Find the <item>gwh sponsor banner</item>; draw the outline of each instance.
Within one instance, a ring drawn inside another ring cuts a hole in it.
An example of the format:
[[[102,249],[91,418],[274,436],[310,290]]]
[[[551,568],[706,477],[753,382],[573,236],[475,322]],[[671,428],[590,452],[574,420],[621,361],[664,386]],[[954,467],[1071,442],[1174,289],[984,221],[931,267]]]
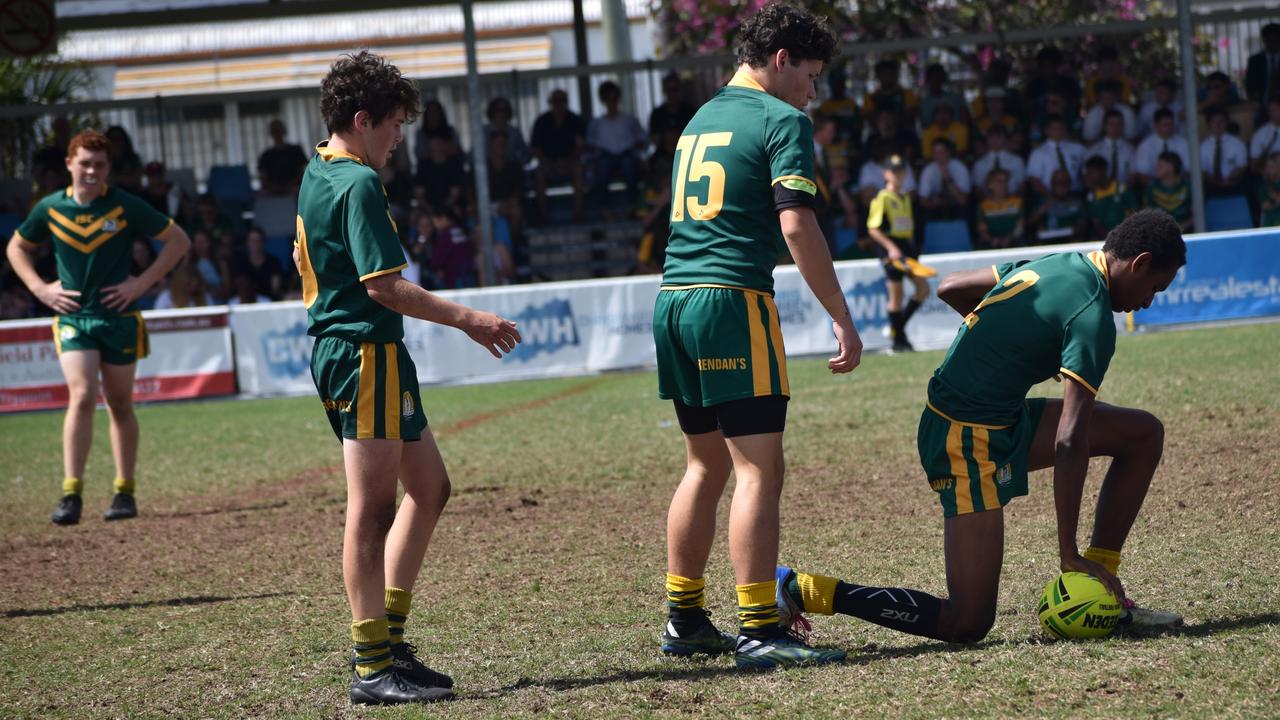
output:
[[[145,312],[144,317],[150,338],[151,355],[139,363],[134,391],[139,401],[203,397],[234,394],[236,390],[231,336],[227,307]],[[66,407],[68,396],[52,337],[52,318],[0,323],[0,412],[8,412]]]

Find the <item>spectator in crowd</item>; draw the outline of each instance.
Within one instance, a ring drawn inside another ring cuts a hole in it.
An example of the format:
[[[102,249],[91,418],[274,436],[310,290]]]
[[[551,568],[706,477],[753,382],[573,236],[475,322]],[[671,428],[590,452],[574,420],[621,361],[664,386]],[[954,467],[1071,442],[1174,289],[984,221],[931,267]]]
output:
[[[969,129],[967,123],[955,121],[952,105],[943,103],[934,107],[933,122],[925,127],[922,134],[921,151],[923,156],[928,157],[932,151],[935,141],[941,139],[949,141],[956,155],[962,157],[968,156],[970,147],[969,142]]]
[[[497,211],[506,221],[511,235],[516,236],[521,232],[523,220],[524,174],[522,165],[508,151],[508,135],[504,133],[493,133],[488,136],[489,141],[486,156],[489,196]]]
[[[158,295],[154,307],[156,309],[167,309],[212,306],[213,300],[208,293],[201,273],[196,269],[189,257],[178,264],[170,274],[165,287]]]
[[[1082,124],[1082,136],[1085,142],[1094,143],[1103,135],[1103,127],[1106,117],[1113,113],[1121,115],[1123,121],[1122,130],[1122,137],[1130,141],[1137,136],[1138,128],[1137,120],[1131,107],[1121,101],[1121,85],[1115,79],[1098,82],[1096,87],[1097,101],[1089,110]]]
[[[885,155],[900,155],[911,165],[920,155],[921,146],[918,136],[909,126],[903,124],[897,111],[891,108],[883,108],[875,113],[873,127],[865,142],[865,146],[869,148],[878,145],[884,146]]]
[[[1131,183],[1133,172],[1134,148],[1124,137],[1125,120],[1122,114],[1116,110],[1111,110],[1104,119],[1104,136],[1093,145],[1086,153],[1086,160],[1091,157],[1102,157],[1107,161],[1109,178]]]
[[[932,161],[924,167],[920,176],[919,195],[921,207],[927,219],[950,219],[967,217],[972,186],[969,172],[964,163],[954,157],[955,153],[951,141],[940,137],[931,145]],[[938,115],[943,112],[940,106]]]
[[[1250,147],[1250,156],[1255,174],[1261,174],[1266,160],[1274,153],[1280,150],[1280,94],[1268,100],[1266,104],[1266,122],[1255,129],[1251,138]]]
[[[948,75],[943,65],[934,62],[926,68],[924,79],[925,88],[920,103],[920,122],[924,127],[933,123],[934,113],[937,107],[944,105],[951,107],[953,119],[967,126],[969,122],[968,109],[963,96],[947,87]]]
[[[513,124],[513,107],[510,100],[502,95],[490,100],[486,108],[486,117],[489,121],[484,127],[485,137],[491,139],[495,134],[502,135],[504,139],[504,160],[509,160],[522,169],[532,156],[519,128]]]
[[[1095,71],[1086,82],[1084,103],[1086,107],[1092,109],[1093,106],[1102,102],[1102,86],[1107,85],[1114,85],[1117,94],[1115,102],[1126,105],[1132,104],[1136,99],[1133,80],[1124,72],[1124,68],[1118,49],[1113,45],[1104,45],[1099,48],[1096,55],[1096,64]]]
[[[1079,172],[1084,159],[1085,149],[1082,145],[1068,139],[1067,124],[1061,116],[1050,116],[1045,123],[1046,141],[1034,150],[1030,155],[1027,166],[1028,179],[1036,193],[1043,197],[1048,195],[1053,174],[1059,170],[1065,171],[1071,182],[1071,188],[1073,192],[1080,190]]]
[[[228,290],[224,286],[224,279],[228,280],[221,271],[218,260],[215,245],[215,241],[210,233],[203,229],[196,229],[191,236],[192,244],[188,259],[194,270],[199,273],[203,281],[204,286],[215,299],[226,299]]]
[[[1280,24],[1268,23],[1261,28],[1261,36],[1263,50],[1248,57],[1245,79],[1246,95],[1249,100],[1264,106],[1273,99],[1280,98]]]
[[[1033,116],[1028,131],[1028,139],[1033,147],[1037,146],[1048,138],[1047,126],[1051,118],[1059,118],[1065,125],[1065,137],[1079,137],[1081,128],[1081,117],[1071,111],[1068,97],[1060,89],[1051,89],[1043,97],[1042,109]]]
[[[976,215],[976,222],[979,246],[985,248],[1008,248],[1023,244],[1024,228],[1024,207],[1022,197],[1015,195],[1008,195],[1008,189],[1011,182],[1008,171],[1001,169],[995,169],[986,176],[985,199],[980,202]]]
[[[36,316],[36,304],[34,298],[26,288],[19,284],[12,286],[7,286],[0,290],[0,320],[23,319]]]
[[[671,198],[672,157],[656,153],[650,159],[650,170],[642,200],[644,209],[641,219],[643,231],[637,250],[637,262],[635,273],[640,274],[660,274],[663,269],[670,224]]]
[[[233,273],[232,280],[233,292],[227,300],[227,305],[234,306],[249,304],[268,303],[272,298],[258,292],[256,280],[247,269],[242,268]]]
[[[1050,194],[1031,214],[1028,224],[1036,229],[1039,242],[1066,242],[1076,239],[1083,239],[1087,225],[1087,219],[1084,213],[1084,204],[1080,195],[1072,190],[1072,179],[1066,170],[1058,169],[1051,174]]]
[[[814,210],[816,218],[828,244],[828,248],[834,258],[835,253],[836,219],[843,213],[834,189],[848,182],[847,160],[842,154],[831,151],[836,145],[838,134],[835,119],[818,114],[812,118],[815,162],[814,166],[817,191]]]
[[[569,110],[567,94],[564,90],[557,89],[552,92],[549,98],[550,109],[535,120],[531,138],[531,146],[538,163],[535,174],[537,208],[540,216],[545,217],[547,208],[546,189],[549,183],[568,180],[572,182],[574,191],[574,219],[581,219],[583,206],[584,176],[581,159],[585,148],[585,125],[581,117]]]
[[[36,186],[36,190],[32,197],[28,198],[26,206],[22,205],[21,198],[12,198],[12,203],[6,202],[10,198],[0,198],[0,212],[8,212],[20,216],[25,216],[41,199],[55,192],[63,192],[70,184],[70,180],[66,175],[65,159],[61,170],[48,166],[33,167],[33,176]]]
[[[1219,71],[1215,71],[1207,76],[1204,83],[1198,91],[1199,98],[1198,109],[1203,114],[1214,108],[1228,108],[1239,103],[1240,99],[1239,91],[1226,73]]]
[[[870,152],[868,160],[861,165],[857,186],[857,191],[863,206],[868,206],[880,191],[886,187],[887,159],[896,154],[891,151],[891,145],[879,141],[867,144]],[[913,196],[917,190],[917,183],[914,171],[907,163],[897,192]],[[905,160],[904,156],[898,155]]]
[[[468,183],[463,155],[450,153],[450,142],[439,135],[430,137],[427,141],[427,153],[420,159],[415,177],[415,191],[426,204],[434,208],[449,206],[460,208],[465,205],[464,197]]]
[[[376,171],[384,188],[392,217],[398,228],[410,226],[409,216],[415,195],[415,180],[412,168],[412,162],[406,143],[401,143],[393,149],[391,157],[385,165]],[[405,233],[400,232],[401,237]]]
[[[1154,177],[1156,160],[1161,153],[1173,152],[1179,155],[1183,169],[1189,166],[1189,146],[1184,136],[1175,133],[1175,124],[1172,112],[1165,107],[1153,113],[1153,132],[1142,141],[1135,150],[1134,159],[1134,173],[1135,181],[1145,186]]]
[[[1167,109],[1172,112],[1175,123],[1175,132],[1181,133],[1183,108],[1182,103],[1178,96],[1178,85],[1172,78],[1162,78],[1155,85],[1152,99],[1146,101],[1142,106],[1138,116],[1139,136],[1144,137],[1154,132],[1154,114],[1161,109]]]
[[[913,127],[919,106],[919,99],[913,91],[902,87],[899,82],[900,66],[898,61],[891,59],[882,59],[874,64],[874,73],[877,83],[876,90],[864,96],[863,113],[865,117],[874,118],[880,110],[890,110],[897,116],[898,122],[907,127]]]
[[[510,226],[504,217],[495,213],[492,217],[492,243],[486,259],[484,249],[477,246],[475,261],[476,268],[482,268],[487,263],[491,268],[494,280],[493,285],[498,286],[510,284],[515,274],[514,247]],[[483,273],[477,270],[477,286],[485,285]]]
[[[1257,197],[1260,209],[1260,227],[1272,227],[1280,225],[1280,152],[1274,152],[1265,159],[1263,173],[1257,185]]]
[[[843,154],[847,159],[851,167],[856,167],[862,158],[861,150],[863,131],[863,119],[858,103],[848,95],[845,63],[836,63],[826,72],[829,97],[819,105],[818,114],[827,117],[833,118],[836,124],[836,139],[831,148],[831,152]]]
[[[1029,79],[1023,94],[1027,111],[1034,116],[1043,117],[1053,113],[1073,117],[1078,116],[1081,93],[1078,82],[1069,72],[1065,57],[1061,50],[1055,46],[1049,45],[1040,49],[1036,54],[1034,72]],[[1051,108],[1047,105],[1050,93],[1058,93],[1062,107]]]
[[[419,274],[418,284],[429,290],[436,289],[434,276],[430,271],[435,230],[429,213],[424,209],[416,213],[412,230],[406,243],[406,253],[411,261],[417,266]]]
[[[233,276],[244,275],[252,280],[255,295],[266,297],[266,301],[282,299],[285,288],[285,274],[283,266],[277,258],[266,251],[266,236],[261,228],[254,226],[246,232],[244,253],[234,262]],[[235,291],[240,294],[238,286]]]
[[[65,115],[59,115],[53,119],[51,126],[52,135],[47,143],[35,152],[32,159],[32,174],[37,180],[48,172],[58,177],[50,184],[54,188],[63,188],[71,185],[71,177],[66,165],[67,151],[72,134],[70,121]]]
[[[1177,221],[1184,232],[1192,231],[1194,225],[1191,208],[1190,184],[1184,172],[1180,157],[1175,152],[1166,152],[1159,155],[1156,162],[1154,180],[1146,186],[1144,202],[1145,207],[1162,210],[1170,215]]]
[[[1125,183],[1110,177],[1107,160],[1095,155],[1085,162],[1084,182],[1088,192],[1086,199],[1086,212],[1089,222],[1090,240],[1103,240],[1110,231],[1117,226],[1127,217],[1137,210],[1137,203],[1133,194]]]
[[[616,176],[626,184],[626,206],[623,215],[629,216],[633,212],[638,185],[640,165],[640,153],[648,146],[648,137],[635,115],[620,110],[622,94],[620,86],[612,81],[605,81],[598,87],[598,96],[604,107],[604,113],[592,119],[587,130],[587,144],[594,157],[593,178],[591,192],[595,199],[593,205],[602,209],[610,220],[615,217],[610,204],[608,185]]]
[[[897,155],[886,158],[884,176],[885,186],[871,202],[867,222],[868,233],[874,243],[873,248],[882,263],[886,277],[887,307],[893,351],[898,352],[914,350],[906,334],[906,325],[918,308],[927,300],[930,290],[928,281],[911,272],[910,276],[915,289],[912,299],[904,306],[903,280],[908,274],[907,261],[918,257],[919,252],[914,240],[916,222],[910,196],[905,193],[903,186],[907,169],[905,159]]]
[[[145,201],[159,212],[174,218],[179,218],[189,211],[181,190],[176,184],[168,181],[165,174],[165,166],[158,161],[153,161],[146,164],[144,171],[146,179],[146,184],[141,196]]]
[[[437,138],[444,140],[447,155],[452,156],[461,154],[461,147],[458,134],[452,125],[448,121],[443,104],[437,98],[425,101],[423,108],[423,113],[420,120],[421,126],[418,132],[417,144],[418,160],[425,159],[430,139]]]
[[[686,97],[685,81],[673,70],[662,78],[662,88],[664,102],[653,109],[649,117],[649,134],[656,153],[673,158],[680,135],[697,109]]]
[[[1248,169],[1248,149],[1240,139],[1227,132],[1228,113],[1223,107],[1215,107],[1204,113],[1209,135],[1202,141],[1200,148],[1200,161],[1206,195],[1217,196],[1241,194],[1245,189],[1246,173]]]
[[[138,278],[155,260],[157,255],[149,239],[141,237],[134,237],[132,248],[130,275]],[[153,307],[160,291],[160,285],[156,284],[147,289],[136,301],[140,310],[148,310]]]
[[[191,224],[190,230],[193,237],[195,232],[203,230],[207,233],[211,239],[218,240],[231,237],[231,222],[220,210],[217,199],[212,193],[206,193],[199,196],[196,206],[196,212]]]
[[[981,109],[981,114],[974,118],[975,144],[980,153],[987,153],[987,135],[997,126],[1004,130],[1005,144],[1004,150],[1021,155],[1023,145],[1021,120],[1010,110],[1011,106],[1008,102],[1006,89],[998,86],[989,86],[983,90]]]
[[[110,144],[109,152],[111,171],[109,183],[140,196],[142,189],[143,165],[135,149],[128,133],[122,126],[111,126],[104,132]]]
[[[451,206],[432,207],[430,214],[432,229],[432,247],[429,267],[438,289],[457,289],[477,286],[476,246],[463,227],[460,216]]]
[[[272,145],[260,154],[257,165],[262,194],[270,196],[281,196],[296,197],[303,173],[308,161],[307,155],[299,145],[286,143],[286,127],[280,119],[273,119],[269,125],[269,133],[272,139]]]
[[[972,174],[975,187],[985,189],[989,174],[997,169],[1003,171],[1009,184],[1005,191],[1006,195],[1023,195],[1026,179],[1026,163],[1021,157],[1010,150],[1008,135],[1004,125],[992,125],[987,132],[987,152],[974,163]]]

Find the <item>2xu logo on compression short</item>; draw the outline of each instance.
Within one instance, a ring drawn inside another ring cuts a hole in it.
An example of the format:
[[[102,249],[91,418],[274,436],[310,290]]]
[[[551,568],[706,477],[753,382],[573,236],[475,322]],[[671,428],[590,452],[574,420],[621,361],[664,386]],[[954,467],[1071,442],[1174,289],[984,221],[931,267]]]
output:
[[[920,617],[918,613],[913,613],[886,608],[882,612],[880,617],[883,619],[909,623],[916,623]]]

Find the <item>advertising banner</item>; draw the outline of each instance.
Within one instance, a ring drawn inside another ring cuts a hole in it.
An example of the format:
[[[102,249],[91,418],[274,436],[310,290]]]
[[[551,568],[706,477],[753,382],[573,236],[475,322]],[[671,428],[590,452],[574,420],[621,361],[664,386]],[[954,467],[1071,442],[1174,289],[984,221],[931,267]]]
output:
[[[181,310],[149,311],[144,313],[151,346],[151,356],[139,362],[135,385],[135,398],[140,401],[193,398],[232,394],[236,393],[231,335],[226,307]],[[0,323],[0,412],[61,408],[66,406],[68,396],[52,337],[52,318]]]
[[[1252,231],[1206,234],[1187,238],[1188,260],[1168,289],[1157,295],[1150,309],[1134,314],[1138,326],[1202,322],[1268,316],[1280,314],[1280,227]]]

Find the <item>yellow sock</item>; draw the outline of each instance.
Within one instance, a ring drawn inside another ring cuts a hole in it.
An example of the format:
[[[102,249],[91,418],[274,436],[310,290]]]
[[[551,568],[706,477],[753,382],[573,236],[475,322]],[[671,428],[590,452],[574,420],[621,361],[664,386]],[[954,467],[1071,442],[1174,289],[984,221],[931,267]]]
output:
[[[802,609],[806,612],[822,615],[834,615],[833,602],[838,580],[832,577],[796,572],[796,582],[802,602]]]
[[[62,485],[64,495],[68,495],[73,494],[77,495],[82,494],[83,488],[83,481],[80,477],[64,477]]]
[[[351,631],[356,657],[356,673],[363,678],[391,666],[392,658],[390,651],[388,623],[386,617],[363,620],[351,623]]]
[[[1105,567],[1111,573],[1116,576],[1121,560],[1121,556],[1120,552],[1097,547],[1091,545],[1082,555],[1084,558],[1098,563]]]
[[[705,601],[704,594],[705,582],[704,578],[691,579],[668,573],[666,577],[666,583],[667,605],[669,610],[689,610],[704,607]]]
[[[736,586],[739,607],[738,611],[740,630],[740,634],[755,635],[766,634],[779,624],[780,617],[776,602],[776,580],[767,581]]]
[[[113,484],[115,493],[123,493],[132,495],[134,492],[134,480],[121,477],[116,477]]]
[[[412,595],[411,591],[393,587],[386,587],[384,597],[391,646],[403,643],[404,626],[411,607]]]

